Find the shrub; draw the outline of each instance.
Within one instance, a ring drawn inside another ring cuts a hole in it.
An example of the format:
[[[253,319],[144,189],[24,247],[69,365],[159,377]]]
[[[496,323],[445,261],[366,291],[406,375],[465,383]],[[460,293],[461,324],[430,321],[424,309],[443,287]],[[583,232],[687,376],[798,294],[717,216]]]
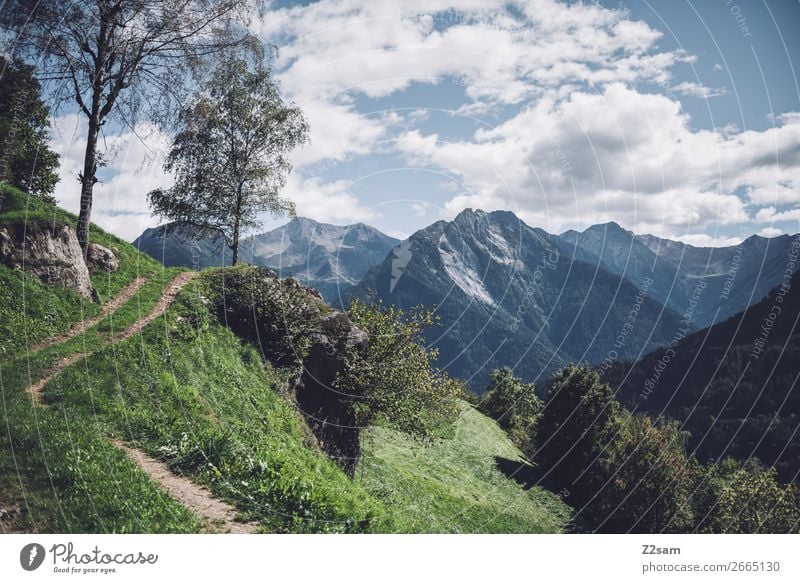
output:
[[[428,312],[419,309],[408,313],[395,307],[383,308],[379,302],[366,303],[356,299],[349,307],[347,313],[351,320],[369,335],[368,346],[365,351],[354,349],[346,351],[344,371],[338,378],[336,384],[339,390],[350,396],[356,419],[361,427],[381,421],[413,436],[425,439],[433,437],[442,425],[452,422],[457,414],[457,397],[463,394],[463,387],[456,381],[433,367],[431,363],[437,357],[437,351],[426,347],[422,335],[423,330],[434,323],[434,317]]]
[[[582,513],[582,518],[592,529],[602,532],[634,532],[639,533],[684,532],[692,528],[693,514],[689,498],[692,490],[692,466],[685,452],[686,433],[680,431],[678,422],[663,420],[654,423],[649,417],[627,414],[618,432],[606,446],[592,474],[599,485],[596,495],[590,500]]]
[[[525,384],[515,377],[512,371],[507,368],[494,370],[490,375],[490,382],[483,397],[478,404],[478,409],[486,415],[496,420],[501,427],[506,430],[514,443],[524,451],[529,452],[534,441],[535,429],[542,411],[542,402],[535,393],[533,384]]]
[[[800,533],[800,492],[796,484],[782,485],[777,481],[775,468],[765,468],[755,461],[749,461],[741,464],[731,459],[727,459],[722,462],[698,469],[695,502],[697,518],[695,528],[698,532],[717,533]]]
[[[259,346],[265,358],[274,365],[281,368],[296,368],[307,355],[314,326],[314,322],[327,307],[299,289],[287,280],[281,281],[274,272],[268,269],[248,266],[239,266],[216,270],[208,278],[213,304],[213,310],[221,321],[239,336]]]

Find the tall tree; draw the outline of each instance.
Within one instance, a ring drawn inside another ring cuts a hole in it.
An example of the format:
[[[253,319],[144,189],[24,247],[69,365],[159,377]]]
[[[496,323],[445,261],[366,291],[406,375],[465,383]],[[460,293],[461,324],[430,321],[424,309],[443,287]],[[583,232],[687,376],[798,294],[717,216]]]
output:
[[[575,504],[583,504],[595,493],[597,470],[592,468],[598,463],[599,456],[618,430],[620,423],[619,405],[614,399],[613,389],[601,382],[598,373],[585,365],[578,366],[570,365],[555,375],[539,421],[536,439],[539,448],[536,457],[537,461],[547,472],[547,478],[555,487],[568,491],[568,499]]]
[[[175,104],[181,102],[185,90],[216,54],[233,46],[257,46],[247,42],[250,37],[245,26],[249,5],[249,0],[73,0],[66,2],[59,0],[7,0],[0,12],[0,24],[13,41],[7,49],[14,54],[32,58],[42,66],[41,79],[49,82],[48,88],[54,102],[74,101],[88,120],[88,127],[83,169],[79,176],[81,186],[78,239],[86,252],[98,160],[98,138],[104,124],[112,117],[132,127],[142,114],[158,124],[165,123]]]
[[[42,101],[40,85],[33,73],[33,68],[27,64],[11,62],[0,56],[0,182],[6,182],[40,198],[49,199],[58,180],[59,156],[48,147],[49,109]]]
[[[181,113],[180,126],[164,168],[175,175],[176,183],[169,189],[157,189],[148,194],[151,207],[155,213],[173,222],[173,226],[192,236],[214,231],[223,235],[232,253],[232,265],[239,262],[239,239],[244,230],[257,226],[261,212],[294,213],[294,203],[281,197],[280,192],[291,169],[288,153],[308,138],[308,127],[300,109],[283,101],[268,68],[260,66],[250,67],[243,58],[230,58],[221,62],[211,75],[207,91],[199,93]]]

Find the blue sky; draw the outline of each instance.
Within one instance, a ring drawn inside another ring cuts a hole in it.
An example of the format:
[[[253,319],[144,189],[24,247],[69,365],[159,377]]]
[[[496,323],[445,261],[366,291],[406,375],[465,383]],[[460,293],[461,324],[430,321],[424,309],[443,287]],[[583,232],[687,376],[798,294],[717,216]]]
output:
[[[756,232],[767,236],[800,230],[800,96],[798,85],[800,2],[686,1],[577,2],[484,0],[391,2],[387,1],[326,0],[312,3],[275,2],[254,29],[281,48],[275,68],[285,95],[303,107],[311,124],[312,143],[298,152],[286,194],[297,201],[300,214],[331,223],[366,222],[399,237],[468,208],[513,210],[527,222],[555,233],[613,219],[630,229],[706,245],[730,244]],[[130,239],[157,221],[146,212],[144,193],[171,180],[157,165],[169,138],[154,128],[145,128],[145,145],[123,130],[106,138],[114,157],[96,203],[98,222]],[[69,207],[77,202],[74,174],[81,146],[79,118],[63,116],[53,142],[65,160],[58,196]],[[264,231],[284,221],[265,218]]]

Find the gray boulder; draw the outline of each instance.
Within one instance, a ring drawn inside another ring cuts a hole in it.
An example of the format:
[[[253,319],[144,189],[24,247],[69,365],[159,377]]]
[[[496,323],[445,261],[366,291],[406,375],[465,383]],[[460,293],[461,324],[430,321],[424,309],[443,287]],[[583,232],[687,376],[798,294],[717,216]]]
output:
[[[116,272],[119,267],[119,262],[112,250],[96,243],[89,243],[87,255],[87,265],[90,272],[99,271],[110,273]]]
[[[27,224],[7,224],[0,227],[0,262],[14,269],[22,269],[37,276],[44,282],[70,289],[88,299],[94,299],[94,291],[91,284],[89,271],[83,257],[75,230],[67,225],[53,225],[31,222]]]

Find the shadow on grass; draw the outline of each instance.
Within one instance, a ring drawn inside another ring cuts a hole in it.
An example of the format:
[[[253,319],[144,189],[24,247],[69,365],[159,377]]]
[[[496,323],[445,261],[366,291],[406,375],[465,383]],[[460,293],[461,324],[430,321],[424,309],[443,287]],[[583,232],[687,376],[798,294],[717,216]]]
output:
[[[543,473],[540,469],[526,462],[505,458],[501,456],[495,456],[495,463],[498,469],[508,478],[515,481],[520,484],[526,491],[537,485],[542,485],[541,481]]]

